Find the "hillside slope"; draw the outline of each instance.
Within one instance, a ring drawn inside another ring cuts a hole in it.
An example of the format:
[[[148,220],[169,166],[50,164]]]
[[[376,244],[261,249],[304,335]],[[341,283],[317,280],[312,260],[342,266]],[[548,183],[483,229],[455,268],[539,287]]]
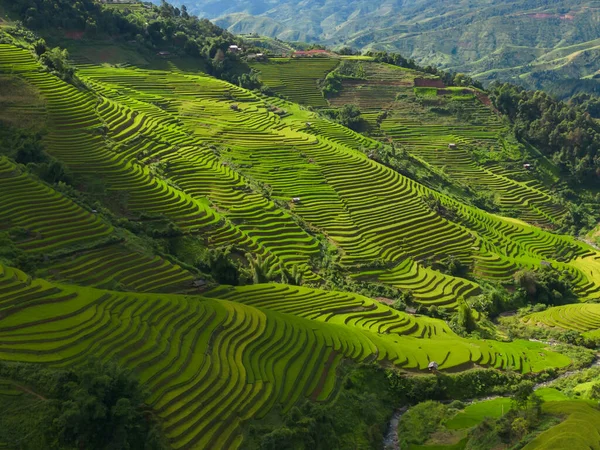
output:
[[[556,233],[569,211],[555,194],[563,187],[552,164],[534,150],[517,144],[509,127],[493,109],[485,93],[468,87],[440,88],[435,77],[362,58],[281,59],[252,63],[263,89],[249,90],[199,71],[180,55],[153,55],[161,64],[135,63],[127,51],[119,61],[112,41],[65,40],[77,70],[71,78],[48,66],[24,38],[29,32],[14,26],[0,44],[0,79],[13,88],[0,90],[2,130],[0,152],[0,217],[0,360],[56,369],[80,367],[93,356],[131,370],[150,391],[147,400],[173,448],[241,448],[270,419],[279,420],[305,401],[334,403],[349,385],[344,378],[346,368],[364,365],[386,369],[385,374],[410,383],[436,362],[439,373],[415,379],[432,384],[472,368],[473,385],[486,376],[490,384],[552,374],[573,364],[577,357],[552,351],[545,343],[506,339],[473,304],[492,290],[517,289],[516,273],[551,273],[567,283],[581,301],[600,299],[600,252],[576,237]],[[327,111],[353,102],[363,109],[367,133],[362,135],[327,118]],[[362,76],[344,78],[338,96],[326,100],[321,93],[322,77],[349,64]],[[0,394],[14,395],[13,383],[0,379]],[[389,306],[404,298],[410,299],[408,313]],[[522,167],[529,158],[536,158],[531,174]],[[379,445],[377,433],[369,429],[370,442]]]
[[[241,425],[250,419],[263,417],[274,408],[288,410],[301,399],[325,400],[332,396],[336,387],[336,372],[344,358],[359,361],[387,361],[399,368],[424,370],[432,359],[440,361],[442,369],[473,364],[527,372],[568,365],[570,359],[544,349],[544,345],[526,342],[500,343],[460,339],[441,321],[414,318],[360,296],[271,285],[257,285],[231,290],[225,289],[209,292],[207,297],[136,295],[50,284],[42,280],[31,281],[21,272],[0,265],[0,358],[7,361],[40,362],[56,367],[80,364],[91,357],[116,359],[123,366],[132,368],[152,392],[148,401],[161,418],[166,433],[174,448],[237,448],[243,437]]]
[[[282,39],[324,43],[331,46],[345,44],[361,50],[378,49],[401,53],[424,64],[432,64],[463,72],[467,71],[486,82],[496,79],[521,83],[534,87],[546,86],[562,79],[578,79],[594,75],[596,70],[599,9],[594,1],[543,2],[534,0],[524,2],[489,0],[475,4],[466,1],[450,2],[445,0],[427,1],[395,1],[368,2],[357,0],[346,2],[332,0],[324,2],[277,1],[273,2],[228,2],[225,6],[221,2],[203,1],[174,2],[187,5],[190,11],[213,20],[219,25],[234,33],[243,34],[256,33]]]
[[[314,258],[325,253],[324,241],[336,246],[340,265],[353,278],[381,280],[403,289],[411,289],[418,299],[429,304],[450,305],[479,291],[475,282],[442,274],[427,267],[452,255],[480,276],[493,281],[507,280],[520,268],[537,268],[545,260],[571,273],[581,296],[595,298],[600,294],[598,280],[583,267],[598,265],[596,250],[571,238],[550,233],[523,222],[492,215],[436,192],[370,159],[364,152],[380,149],[382,145],[282,100],[266,98],[213,78],[176,72],[85,66],[78,73],[92,90],[82,92],[48,74],[40,73],[34,59],[25,51],[7,45],[1,46],[0,70],[9,70],[36,87],[47,102],[50,131],[46,139],[48,153],[64,162],[76,175],[89,174],[91,170],[102,178],[111,193],[127,196],[126,214],[134,217],[140,213],[164,215],[182,230],[201,235],[210,246],[233,245],[262,258],[279,270],[299,270],[308,281],[322,278]],[[549,197],[525,184],[495,176],[498,181],[513,183],[506,201],[532,206],[529,215],[550,223],[553,215],[560,214]],[[433,210],[426,198],[437,199],[452,215]],[[514,196],[515,189],[522,189],[524,197]],[[493,172],[481,172],[481,176],[494,177]],[[290,200],[295,197],[302,199],[298,204]]]

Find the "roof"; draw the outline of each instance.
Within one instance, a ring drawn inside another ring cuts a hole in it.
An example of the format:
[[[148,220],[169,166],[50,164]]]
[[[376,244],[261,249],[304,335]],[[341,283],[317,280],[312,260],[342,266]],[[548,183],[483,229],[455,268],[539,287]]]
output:
[[[431,361],[428,366],[428,368],[436,368],[437,370],[438,366],[438,363],[434,361]]]

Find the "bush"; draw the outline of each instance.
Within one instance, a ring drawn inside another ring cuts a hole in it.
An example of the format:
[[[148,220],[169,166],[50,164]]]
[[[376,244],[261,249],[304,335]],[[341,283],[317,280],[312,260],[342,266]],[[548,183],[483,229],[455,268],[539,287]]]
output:
[[[43,65],[47,67],[49,71],[55,74],[60,78],[68,82],[72,82],[74,76],[75,70],[68,62],[69,54],[66,50],[56,47],[41,54],[40,61]]]
[[[398,430],[401,448],[407,448],[411,445],[417,445],[424,444],[427,439],[437,430],[448,415],[448,408],[444,405],[438,402],[432,401],[425,401],[409,409],[402,417],[399,423]]]
[[[93,450],[161,450],[167,448],[158,424],[151,411],[144,403],[147,393],[131,373],[112,363],[91,361],[79,369],[59,370],[46,368],[44,365],[0,363],[0,377],[7,378],[27,385],[41,392],[47,399],[34,414],[40,414],[42,418],[38,429],[32,430],[28,436],[23,436],[18,448],[34,448],[28,445],[29,440],[44,441],[44,445],[38,448],[53,449],[83,448]]]

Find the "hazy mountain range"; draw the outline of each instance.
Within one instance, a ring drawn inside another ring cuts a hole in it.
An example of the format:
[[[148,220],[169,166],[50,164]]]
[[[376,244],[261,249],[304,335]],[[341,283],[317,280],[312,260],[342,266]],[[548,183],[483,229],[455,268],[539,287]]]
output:
[[[511,79],[535,88],[561,81],[593,77],[600,65],[600,2],[587,0],[546,1],[538,0],[479,0],[389,0],[377,1],[355,0],[232,0],[228,2],[212,0],[175,0],[174,4],[186,4],[190,12],[210,19],[219,25],[237,34],[256,33],[289,41],[319,42],[334,47],[348,44],[358,50],[378,49],[401,53],[414,58],[421,64],[433,64],[459,71],[469,71],[484,81],[496,79]]]

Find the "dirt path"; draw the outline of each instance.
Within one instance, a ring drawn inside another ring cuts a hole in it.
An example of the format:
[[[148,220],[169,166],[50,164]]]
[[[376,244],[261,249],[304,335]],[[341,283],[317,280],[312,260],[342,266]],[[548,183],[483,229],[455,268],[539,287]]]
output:
[[[43,401],[47,401],[48,399],[37,393],[24,386],[19,385],[15,383],[14,384],[15,388],[16,388],[37,398]]]

